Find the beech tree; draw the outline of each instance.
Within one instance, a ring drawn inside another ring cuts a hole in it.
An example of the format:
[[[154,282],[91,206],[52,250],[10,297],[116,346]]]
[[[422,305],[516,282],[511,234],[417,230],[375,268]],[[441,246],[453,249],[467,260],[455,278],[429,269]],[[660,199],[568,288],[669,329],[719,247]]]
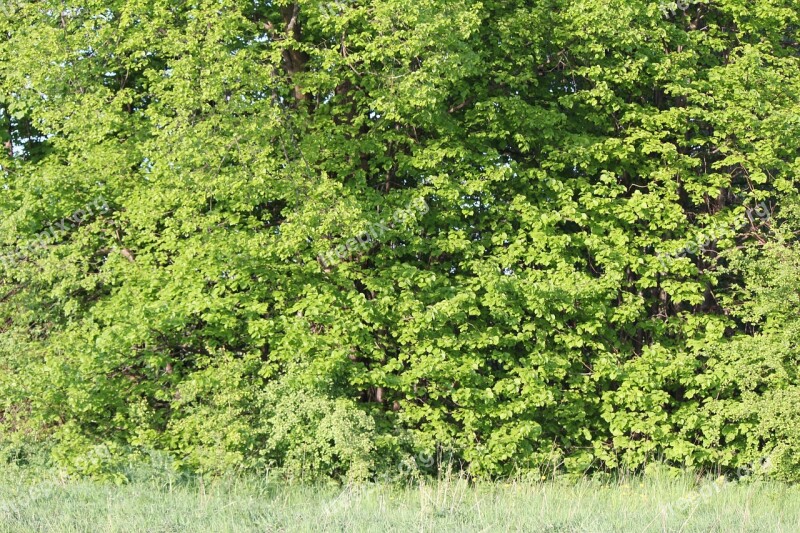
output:
[[[121,465],[154,449],[168,453],[183,467],[204,471],[273,466],[294,475],[366,478],[416,453],[445,455],[480,477],[553,466],[570,473],[644,465],[658,458],[674,466],[735,467],[774,454],[787,478],[797,473],[790,417],[777,405],[772,427],[749,407],[796,394],[797,336],[767,357],[756,342],[797,311],[797,299],[781,292],[796,244],[800,122],[799,6],[793,0],[718,0],[675,5],[637,0],[371,1],[150,0],[55,2],[7,2],[0,16],[0,181],[0,316],[0,434],[7,450],[35,444],[73,473],[119,476]]]

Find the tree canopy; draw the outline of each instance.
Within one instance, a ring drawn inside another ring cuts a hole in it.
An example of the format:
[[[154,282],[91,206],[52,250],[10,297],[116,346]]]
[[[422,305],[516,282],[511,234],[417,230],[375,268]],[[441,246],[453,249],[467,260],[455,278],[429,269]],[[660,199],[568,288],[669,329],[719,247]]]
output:
[[[657,460],[677,466],[734,468],[768,456],[775,475],[800,478],[799,279],[800,6],[793,0],[718,0],[677,4],[630,0],[484,0],[195,1],[127,0],[5,1],[0,18],[0,308],[0,439],[9,450],[31,441],[46,446],[57,463],[76,473],[100,475],[149,450],[166,451],[184,467],[203,471],[274,466],[290,474],[369,478],[387,462],[418,453],[446,454],[475,475],[495,476],[549,466],[572,473],[643,466]]]

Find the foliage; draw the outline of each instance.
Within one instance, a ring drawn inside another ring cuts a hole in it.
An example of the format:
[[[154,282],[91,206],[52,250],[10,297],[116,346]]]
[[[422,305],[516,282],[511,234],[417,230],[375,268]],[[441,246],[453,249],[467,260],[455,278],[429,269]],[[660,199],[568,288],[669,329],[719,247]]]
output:
[[[386,458],[447,449],[475,476],[499,476],[555,464],[576,475],[592,469],[641,467],[657,456],[683,467],[738,467],[775,451],[783,457],[782,477],[799,477],[795,415],[788,411],[800,385],[792,369],[797,353],[796,253],[800,120],[800,8],[791,0],[713,0],[670,11],[644,0],[452,1],[235,1],[88,0],[80,2],[18,2],[0,15],[0,181],[0,405],[3,438],[46,442],[58,464],[88,475],[155,448],[174,455],[179,465],[205,472],[270,465],[313,476],[363,477]],[[340,246],[359,251],[332,265],[317,260]],[[377,224],[383,229],[366,247],[353,244]],[[113,457],[93,462],[99,448]]]

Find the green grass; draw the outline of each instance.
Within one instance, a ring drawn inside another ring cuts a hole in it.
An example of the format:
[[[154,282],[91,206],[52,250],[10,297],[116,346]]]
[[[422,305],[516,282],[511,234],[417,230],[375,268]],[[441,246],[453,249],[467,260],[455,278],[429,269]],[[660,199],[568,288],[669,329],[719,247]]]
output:
[[[253,478],[200,483],[179,483],[162,480],[140,481],[121,486],[84,481],[61,481],[25,482],[19,474],[0,475],[0,531],[118,532],[375,531],[403,531],[662,532],[800,531],[800,487],[758,482],[748,484],[701,482],[698,486],[689,479],[631,479],[614,483],[602,483],[589,480],[570,482],[471,484],[458,479],[403,488],[384,486],[332,487],[284,486]]]

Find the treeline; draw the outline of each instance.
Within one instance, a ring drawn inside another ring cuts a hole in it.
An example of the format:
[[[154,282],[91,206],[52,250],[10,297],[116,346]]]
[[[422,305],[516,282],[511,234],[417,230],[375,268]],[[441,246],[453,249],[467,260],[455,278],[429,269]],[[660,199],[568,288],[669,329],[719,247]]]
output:
[[[635,0],[234,1],[70,0],[7,3],[0,18],[0,256],[0,322],[0,443],[10,459],[43,449],[55,464],[77,474],[111,475],[154,450],[167,453],[183,468],[204,472],[272,468],[294,477],[370,478],[420,455],[438,458],[419,468],[432,474],[445,461],[482,477],[545,469],[576,474],[660,464],[734,472],[754,463],[778,479],[800,478],[800,277],[798,172],[800,168],[800,6],[793,0],[722,0],[665,4]]]

